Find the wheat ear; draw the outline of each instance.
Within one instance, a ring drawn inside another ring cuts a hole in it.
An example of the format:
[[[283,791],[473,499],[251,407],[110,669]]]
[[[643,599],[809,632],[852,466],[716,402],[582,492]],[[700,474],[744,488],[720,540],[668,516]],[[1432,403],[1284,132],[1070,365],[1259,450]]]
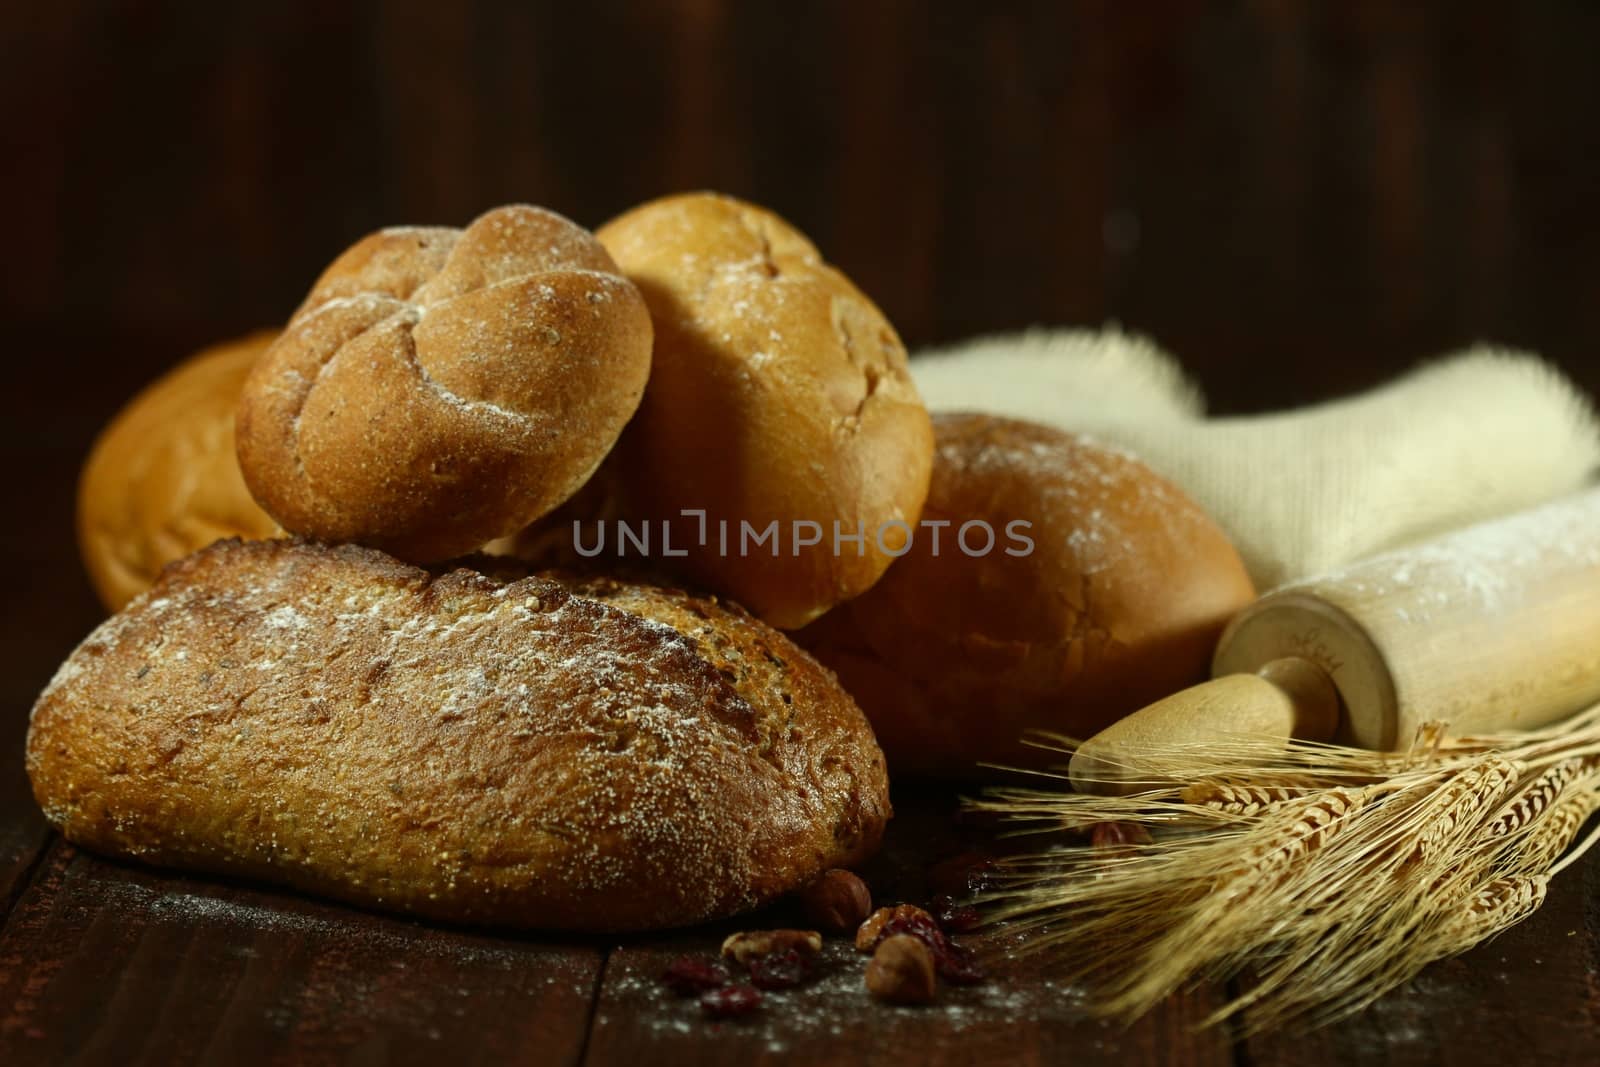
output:
[[[1088,983],[1085,1005],[1094,1014],[1130,1021],[1187,983],[1246,974],[1245,990],[1207,1021],[1242,1016],[1244,1029],[1319,1024],[1355,1011],[1411,977],[1433,960],[1465,950],[1526,917],[1541,903],[1550,879],[1600,839],[1600,831],[1579,840],[1584,825],[1600,808],[1600,707],[1556,729],[1452,739],[1440,724],[1426,724],[1405,752],[1386,754],[1272,739],[1218,738],[1214,744],[1138,754],[1141,772],[1157,766],[1174,785],[1119,799],[1037,789],[992,791],[971,806],[1007,816],[1023,831],[1044,834],[1045,849],[1007,862],[1002,885],[989,899],[990,915],[1024,933],[1022,948],[1052,953],[1065,972]],[[1105,821],[1135,821],[1155,834],[1151,843],[1113,855],[1059,837]]]

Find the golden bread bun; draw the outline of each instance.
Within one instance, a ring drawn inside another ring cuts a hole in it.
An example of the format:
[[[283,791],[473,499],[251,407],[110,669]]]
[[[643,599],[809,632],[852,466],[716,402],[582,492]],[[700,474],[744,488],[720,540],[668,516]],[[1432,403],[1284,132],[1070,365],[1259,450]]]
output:
[[[796,636],[839,676],[868,714],[898,781],[899,776],[970,776],[980,760],[1033,768],[1065,758],[1020,744],[1024,731],[1034,727],[1083,739],[1141,706],[1205,678],[1216,640],[1230,617],[1254,599],[1253,586],[1231,542],[1193,500],[1125,452],[1041,425],[980,415],[940,414],[934,420],[938,445],[924,521],[947,520],[937,556],[925,528],[874,588]],[[968,555],[957,540],[962,523],[986,522],[994,533],[994,549],[985,553],[982,527],[971,528]],[[1034,543],[1029,553],[1007,527],[1019,519],[1032,525],[1012,530]]]
[[[718,601],[602,579],[501,581],[464,568],[436,576],[369,549],[280,541],[221,542],[170,566],[151,591],[95,631],[69,658],[33,708],[26,763],[39,806],[70,841],[101,852],[159,864],[259,878],[369,906],[449,921],[561,930],[626,931],[695,923],[745,910],[797,889],[832,867],[858,864],[875,850],[890,812],[884,761],[864,716],[825,669],[773,629]]]
[[[450,558],[515,532],[574,494],[604,458],[639,403],[650,367],[651,325],[644,302],[590,233],[552,212],[527,205],[491,209],[464,229],[400,227],[369,235],[335,260],[247,380],[238,414],[238,459],[254,497],[288,530],[330,542],[359,541],[419,562]]]
[[[251,498],[235,459],[234,416],[241,387],[251,367],[277,336],[274,331],[263,331],[201,351],[144,389],[118,413],[99,436],[83,469],[78,488],[77,531],[80,552],[95,591],[112,612],[149,587],[165,564],[223,537],[263,538],[274,535],[276,524]]]
[[[928,415],[909,376],[904,347],[882,313],[799,232],[772,213],[728,197],[704,193],[670,197],[635,208],[596,231],[600,240],[644,295],[656,326],[653,367],[644,401],[622,444],[626,461],[621,469],[629,505],[648,520],[674,522],[674,546],[690,553],[675,564],[703,585],[737,599],[769,623],[791,629],[871,587],[892,560],[875,542],[874,531],[894,520],[916,524],[926,493],[933,445]],[[783,551],[721,552],[715,530],[728,521],[736,545],[741,521],[760,531],[778,522]],[[801,548],[791,536],[794,521],[818,523],[822,543]],[[865,529],[865,543],[834,552],[834,523],[847,536]],[[709,545],[698,545],[699,519],[680,516],[686,508],[705,511]]]

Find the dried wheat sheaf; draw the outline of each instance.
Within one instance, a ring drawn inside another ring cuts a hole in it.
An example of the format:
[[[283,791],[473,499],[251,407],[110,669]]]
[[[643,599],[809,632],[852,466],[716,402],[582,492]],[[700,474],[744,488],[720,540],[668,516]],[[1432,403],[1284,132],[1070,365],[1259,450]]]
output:
[[[1073,841],[1005,861],[1000,886],[990,897],[989,918],[1022,933],[1023,950],[1050,951],[1067,974],[1087,984],[1089,1010],[1104,1017],[1131,1021],[1188,984],[1243,975],[1242,991],[1205,1021],[1235,1018],[1246,1031],[1321,1025],[1359,1010],[1439,959],[1460,953],[1529,916],[1543,901],[1548,882],[1600,838],[1600,830],[1579,841],[1584,825],[1600,807],[1600,706],[1537,732],[1450,738],[1443,723],[1427,723],[1404,753],[1382,753],[1318,744],[1236,737],[1140,755],[1140,771],[1180,784],[1123,797],[1103,797],[1046,789],[994,788],[969,806],[1001,815],[1016,833],[1066,834]],[[1108,851],[1074,843],[1094,825],[1111,821],[1144,826],[1152,841]],[[1070,740],[1041,735],[1037,743],[1070,752]]]

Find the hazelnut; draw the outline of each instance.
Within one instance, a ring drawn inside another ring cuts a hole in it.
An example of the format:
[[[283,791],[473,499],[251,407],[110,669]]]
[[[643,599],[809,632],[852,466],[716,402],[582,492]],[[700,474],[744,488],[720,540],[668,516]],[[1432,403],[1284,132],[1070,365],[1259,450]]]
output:
[[[820,952],[823,943],[819,932],[788,929],[741,932],[731,935],[722,943],[721,955],[747,967],[751,960],[791,950],[802,956],[813,956]]]
[[[933,954],[927,945],[914,935],[898,934],[886,938],[879,944],[866,968],[865,981],[869,993],[877,1000],[897,1004],[925,1004],[934,1000],[936,979]]]
[[[852,872],[841,869],[832,869],[801,892],[801,901],[808,920],[827,933],[847,933],[856,929],[872,912],[870,891],[864,882]]]
[[[926,911],[913,905],[903,904],[893,907],[881,908],[871,914],[858,928],[855,939],[855,947],[862,952],[871,952],[879,942],[884,926],[891,921],[899,920],[911,922],[925,921],[930,928],[937,929],[937,923]]]

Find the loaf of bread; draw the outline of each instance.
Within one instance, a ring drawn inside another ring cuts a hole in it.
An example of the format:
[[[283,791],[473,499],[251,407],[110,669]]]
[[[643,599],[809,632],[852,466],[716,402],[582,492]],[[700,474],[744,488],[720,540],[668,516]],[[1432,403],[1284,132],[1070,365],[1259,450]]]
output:
[[[95,631],[67,660],[33,708],[26,763],[40,807],[70,842],[146,862],[264,879],[368,906],[453,921],[560,930],[627,931],[694,923],[753,907],[874,851],[889,813],[884,762],[863,715],[825,669],[775,631],[720,601],[597,579],[569,586],[542,576],[507,582],[464,569],[434,575],[372,550],[284,541],[222,542],[171,565],[150,591]]]
[[[688,553],[673,562],[698,583],[736,599],[776,627],[794,628],[872,586],[892,560],[874,536],[887,522],[917,522],[927,489],[932,447],[929,419],[908,373],[905,350],[887,319],[843,274],[827,264],[806,237],[769,211],[723,196],[690,193],[645,204],[604,225],[596,234],[648,301],[656,330],[653,369],[644,400],[621,445],[626,461],[620,468],[630,508],[650,523],[672,522],[674,550]],[[774,535],[758,545],[741,547],[742,525]]]
[[[920,529],[910,549],[871,591],[821,619],[797,637],[831,668],[868,713],[895,776],[971,777],[982,760],[1023,768],[1062,762],[1063,756],[1021,743],[1025,730],[1042,729],[1082,739],[1159,697],[1205,679],[1214,645],[1227,621],[1255,597],[1252,585],[1229,539],[1191,499],[1126,452],[1034,423],[978,415],[938,414],[934,420],[938,447],[924,520],[949,526]]]
[[[164,565],[222,537],[263,538],[276,532],[276,523],[255,503],[245,485],[235,457],[234,417],[242,382],[277,333],[263,331],[201,351],[144,389],[119,412],[98,438],[85,465],[78,487],[77,532],[81,556],[94,588],[108,610],[115,611],[150,585]]]
[[[640,401],[649,371],[652,326],[644,302],[591,234],[552,212],[526,205],[488,211],[463,230],[411,227],[382,230],[355,244],[329,267],[245,384],[238,415],[238,456],[246,481],[261,505],[289,531],[331,542],[360,542],[418,562],[448,559],[515,532],[561,503],[583,485],[613,445]]]

